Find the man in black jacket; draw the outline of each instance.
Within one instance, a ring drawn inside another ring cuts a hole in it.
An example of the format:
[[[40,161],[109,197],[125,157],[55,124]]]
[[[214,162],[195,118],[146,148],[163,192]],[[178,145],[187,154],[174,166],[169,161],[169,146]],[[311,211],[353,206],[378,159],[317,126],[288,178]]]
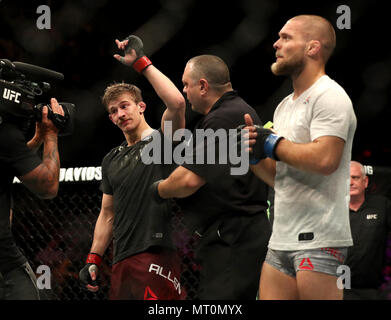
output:
[[[368,185],[368,178],[366,174],[364,166],[358,162],[352,160],[350,170],[351,179],[350,188],[350,223],[354,245],[348,249],[348,255],[345,264],[349,266],[351,270],[351,289],[345,288],[344,295],[344,300],[357,300],[380,299],[381,295],[378,289],[382,282],[382,271],[384,266],[387,236],[391,229],[391,201],[386,197],[379,195],[366,195],[365,191]]]

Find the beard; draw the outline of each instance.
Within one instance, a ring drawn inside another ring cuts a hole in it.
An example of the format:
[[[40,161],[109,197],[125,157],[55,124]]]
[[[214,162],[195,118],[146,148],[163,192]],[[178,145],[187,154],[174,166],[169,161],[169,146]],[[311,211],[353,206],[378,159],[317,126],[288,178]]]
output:
[[[278,61],[274,62],[271,66],[271,70],[274,75],[297,75],[301,73],[304,68],[305,64],[303,57],[298,55],[295,55],[288,59],[287,58],[283,58],[283,60],[279,62]]]

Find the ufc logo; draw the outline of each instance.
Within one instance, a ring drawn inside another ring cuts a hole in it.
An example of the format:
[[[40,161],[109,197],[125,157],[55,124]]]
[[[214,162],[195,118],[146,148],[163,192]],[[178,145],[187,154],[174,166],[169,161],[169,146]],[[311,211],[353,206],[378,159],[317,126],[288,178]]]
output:
[[[17,99],[21,96],[21,93],[16,92],[12,90],[5,88],[4,89],[3,94],[3,98],[8,100],[16,102],[16,103],[20,103],[21,102]]]

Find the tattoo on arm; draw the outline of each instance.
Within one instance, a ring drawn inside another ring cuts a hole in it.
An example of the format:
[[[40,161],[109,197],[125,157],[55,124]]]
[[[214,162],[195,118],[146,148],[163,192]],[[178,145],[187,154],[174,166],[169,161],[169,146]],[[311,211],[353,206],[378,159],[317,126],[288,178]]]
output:
[[[48,135],[45,139],[44,144],[43,156],[42,163],[30,173],[24,176],[23,183],[39,197],[42,198],[49,198],[54,197],[57,193],[59,181],[60,161],[59,157],[57,140],[57,136],[52,135]]]

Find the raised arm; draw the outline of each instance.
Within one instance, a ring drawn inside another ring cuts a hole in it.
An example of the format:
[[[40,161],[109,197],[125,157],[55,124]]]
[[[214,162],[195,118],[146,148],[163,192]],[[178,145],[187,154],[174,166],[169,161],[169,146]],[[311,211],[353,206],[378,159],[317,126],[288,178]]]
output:
[[[151,84],[157,94],[165,104],[167,108],[163,114],[161,122],[162,128],[164,132],[164,121],[172,121],[172,131],[185,127],[185,109],[186,105],[184,97],[172,81],[159,70],[152,63],[145,55],[143,51],[143,42],[137,37],[132,35],[123,41],[115,40],[118,48],[125,51],[124,57],[117,54],[113,55],[117,60],[126,65],[131,66],[138,72],[143,74]]]

